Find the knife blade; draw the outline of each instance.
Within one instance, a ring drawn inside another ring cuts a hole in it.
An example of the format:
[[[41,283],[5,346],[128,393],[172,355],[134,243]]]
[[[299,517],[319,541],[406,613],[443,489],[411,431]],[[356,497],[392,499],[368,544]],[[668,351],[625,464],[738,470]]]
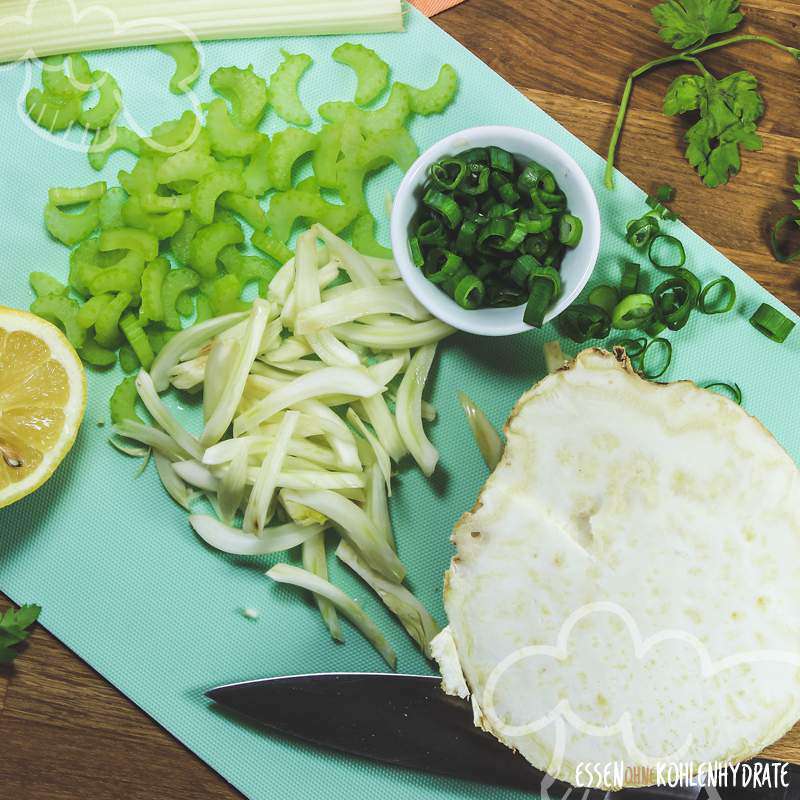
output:
[[[379,673],[324,673],[270,678],[220,686],[207,692],[206,696],[223,708],[234,712],[280,733],[320,746],[395,765],[477,782],[496,784],[538,793],[545,789],[549,797],[624,798],[628,800],[697,800],[699,787],[651,787],[612,793],[595,790],[584,794],[534,768],[523,758],[474,725],[471,706],[466,701],[444,694],[438,677]]]

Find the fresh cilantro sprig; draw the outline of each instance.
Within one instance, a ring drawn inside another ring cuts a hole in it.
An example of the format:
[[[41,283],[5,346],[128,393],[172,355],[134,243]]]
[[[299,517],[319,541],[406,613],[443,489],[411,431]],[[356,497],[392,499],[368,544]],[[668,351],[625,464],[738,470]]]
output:
[[[0,615],[0,664],[9,663],[17,657],[18,653],[17,646],[28,638],[30,634],[29,629],[38,618],[41,612],[41,607],[37,605],[24,605],[17,610],[9,608],[4,615]]]
[[[743,16],[738,10],[740,0],[666,0],[653,8],[651,13],[660,27],[659,34],[663,40],[675,49],[682,50],[703,44],[710,36],[731,31],[742,21]]]
[[[665,97],[663,111],[668,115],[695,113],[699,117],[686,134],[687,147],[685,155],[708,187],[715,187],[726,182],[739,171],[741,164],[741,150],[760,150],[763,142],[757,132],[757,123],[763,114],[764,104],[759,92],[757,78],[747,71],[736,72],[718,80],[706,70],[697,56],[711,50],[747,41],[757,41],[776,47],[800,61],[800,49],[784,45],[769,37],[750,34],[742,34],[709,42],[709,38],[733,31],[743,19],[738,0],[665,0],[650,10],[659,27],[659,36],[679,52],[652,61],[632,71],[627,80],[609,147],[605,177],[605,185],[612,189],[615,155],[635,80],[653,69],[666,64],[679,62],[694,65],[700,74],[682,74],[670,86]]]

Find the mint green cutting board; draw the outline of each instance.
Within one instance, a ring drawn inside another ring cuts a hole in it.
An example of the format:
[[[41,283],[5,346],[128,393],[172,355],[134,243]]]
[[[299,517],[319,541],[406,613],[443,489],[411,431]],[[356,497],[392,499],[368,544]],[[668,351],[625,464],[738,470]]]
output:
[[[89,379],[89,407],[76,446],[55,476],[38,493],[0,512],[0,588],[18,602],[41,602],[45,626],[248,797],[318,800],[380,796],[386,800],[417,800],[421,797],[510,798],[516,793],[371,764],[258,733],[211,710],[202,693],[213,685],[264,676],[319,671],[381,671],[384,662],[351,626],[346,626],[347,643],[332,644],[312,603],[292,589],[275,585],[262,575],[274,559],[247,560],[214,553],[195,538],[182,511],[165,496],[152,465],[137,479],[137,463],[115,452],[107,443],[107,399],[120,374],[93,372]],[[430,435],[442,454],[441,465],[431,482],[411,468],[402,472],[391,506],[401,557],[408,566],[411,587],[442,623],[441,580],[452,553],[448,534],[457,518],[471,506],[487,474],[457,403],[457,390],[466,390],[500,426],[521,392],[545,373],[541,345],[556,334],[551,329],[497,341],[459,335],[443,344],[429,395],[440,413]],[[413,120],[412,131],[422,150],[453,131],[480,124],[510,124],[533,130],[560,144],[581,166],[598,193],[604,228],[600,258],[593,282],[617,282],[622,259],[632,255],[621,234],[627,221],[642,214],[644,193],[620,175],[614,193],[602,188],[603,160],[433,24],[411,10],[406,33],[346,38],[373,46],[392,66],[394,78],[424,87],[433,81],[443,60],[454,65],[462,79],[458,99],[444,115]],[[800,424],[795,403],[800,375],[800,328],[780,347],[755,332],[746,319],[763,300],[796,317],[703,240],[677,222],[670,227],[686,243],[688,266],[705,281],[724,273],[735,281],[739,296],[736,311],[717,319],[698,315],[673,339],[676,354],[665,378],[739,382],[748,411],[760,418],[795,459],[800,461]],[[32,298],[27,282],[28,272],[43,269],[66,279],[67,250],[49,239],[41,222],[48,186],[85,184],[97,178],[80,152],[59,147],[24,125],[17,108],[32,79],[26,65],[0,68],[0,177],[0,217],[3,221],[0,304],[27,308]],[[205,69],[196,90],[203,101],[212,97],[206,79],[217,66],[253,64],[258,73],[268,76],[281,60],[279,48],[309,53],[316,62],[301,84],[303,101],[312,110],[328,99],[353,97],[353,74],[329,58],[342,37],[212,43],[205,46]],[[166,90],[172,62],[151,48],[102,53],[89,58],[93,68],[107,69],[119,80],[128,113],[144,128],[180,113],[188,104]],[[331,563],[332,579],[363,604],[398,649],[400,670],[413,674],[431,670],[381,603],[336,563]],[[376,212],[383,208],[384,191],[395,189],[401,175],[395,171],[374,180],[369,191]],[[114,183],[117,170],[131,166],[127,154],[115,154],[100,177]],[[247,621],[239,611],[248,605],[262,611],[259,621]],[[280,127],[269,114],[264,130]]]

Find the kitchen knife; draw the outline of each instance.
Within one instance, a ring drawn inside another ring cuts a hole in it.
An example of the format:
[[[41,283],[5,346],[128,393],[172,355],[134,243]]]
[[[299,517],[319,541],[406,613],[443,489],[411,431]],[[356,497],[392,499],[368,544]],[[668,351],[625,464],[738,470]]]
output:
[[[316,745],[399,766],[475,781],[507,786],[556,798],[624,798],[628,800],[696,800],[701,790],[696,787],[651,787],[612,793],[576,790],[531,767],[523,758],[474,726],[471,706],[463,700],[444,694],[437,677],[374,673],[331,673],[279,677],[221,686],[207,692],[207,696],[223,708],[237,713],[281,733]]]

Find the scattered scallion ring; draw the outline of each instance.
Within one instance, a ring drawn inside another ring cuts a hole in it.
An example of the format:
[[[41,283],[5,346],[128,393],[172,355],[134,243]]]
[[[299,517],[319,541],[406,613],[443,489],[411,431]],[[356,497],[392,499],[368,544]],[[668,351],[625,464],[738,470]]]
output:
[[[633,361],[641,357],[647,345],[647,341],[646,337],[638,337],[620,340],[616,345],[624,348],[629,359]]]
[[[590,292],[587,299],[589,304],[595,305],[604,309],[609,316],[611,316],[619,300],[619,294],[616,288],[608,285],[599,285]]]
[[[771,340],[778,343],[783,343],[791,332],[795,326],[795,323],[779,311],[768,304],[762,303],[750,318],[750,322],[758,331]]]
[[[718,389],[722,389],[731,394],[731,398],[736,404],[741,405],[742,401],[742,394],[741,389],[737,383],[714,382],[714,383],[705,384],[702,388],[713,391]],[[724,392],[717,392],[720,394],[724,394]]]
[[[611,320],[608,314],[601,307],[588,304],[573,304],[558,317],[561,330],[565,336],[578,343],[583,343],[590,339],[602,339],[609,335],[611,324]]]
[[[641,364],[640,369],[642,376],[648,380],[654,380],[662,376],[667,370],[670,365],[672,358],[672,346],[668,339],[657,337],[650,340],[645,347],[641,355]],[[660,347],[663,353],[661,360],[653,370],[648,370],[647,365],[647,360],[648,354],[654,346]]]
[[[726,313],[732,310],[736,302],[736,289],[732,280],[726,276],[722,276],[707,284],[700,292],[697,299],[697,306],[699,311],[704,314],[710,315]],[[721,287],[716,302],[708,301],[709,294],[714,292],[717,287]]]
[[[611,313],[612,326],[619,330],[629,330],[642,327],[650,319],[654,312],[655,304],[652,296],[644,293],[628,294],[615,305]]]
[[[653,239],[659,234],[660,228],[658,221],[654,216],[647,214],[638,219],[630,221],[627,226],[626,236],[626,240],[629,244],[638,249],[643,249],[651,245]]]
[[[681,267],[685,264],[686,258],[685,248],[680,240],[673,236],[659,233],[650,240],[648,252],[648,256],[652,264],[657,268],[663,271],[668,271],[677,269]],[[663,243],[675,249],[677,253],[675,263],[668,263],[661,261],[658,257],[658,247],[659,243]]]
[[[620,284],[620,288],[619,292],[620,298],[622,298],[637,291],[638,287],[640,271],[640,264],[628,261],[623,266],[623,272]]]

